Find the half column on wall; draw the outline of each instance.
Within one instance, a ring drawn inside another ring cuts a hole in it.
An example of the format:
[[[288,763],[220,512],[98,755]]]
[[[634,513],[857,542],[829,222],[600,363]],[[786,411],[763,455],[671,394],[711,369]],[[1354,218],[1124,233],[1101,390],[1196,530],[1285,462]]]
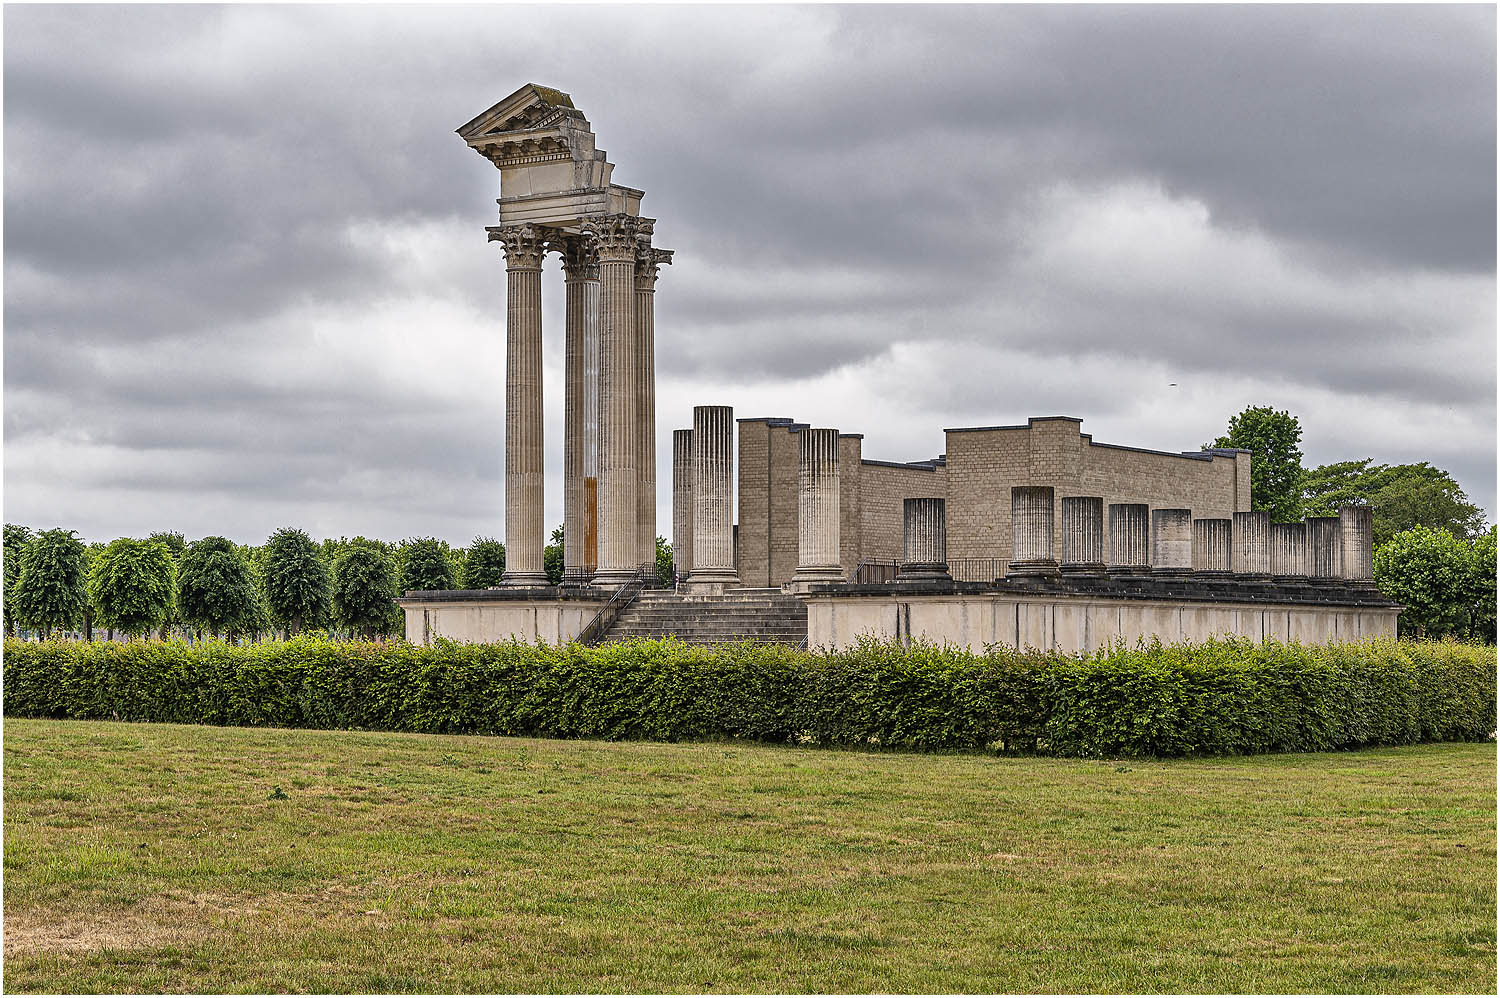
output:
[[[1151,510],[1152,562],[1152,573],[1158,575],[1181,575],[1190,574],[1192,567],[1193,527],[1191,510],[1183,508],[1169,508]]]
[[[1053,548],[1054,526],[1054,489],[1049,486],[1016,486],[1011,489],[1012,503],[1012,555],[1007,576],[1029,577],[1059,574]]]
[[[1192,521],[1192,565],[1194,573],[1208,575],[1229,575],[1231,570],[1232,522],[1231,518],[1199,518]]]
[[[840,447],[838,429],[806,428],[798,432],[798,565],[790,584],[795,591],[807,592],[812,585],[843,582],[840,560]]]
[[[679,580],[685,580],[692,567],[693,520],[694,516],[693,491],[692,429],[678,429],[673,431],[673,493],[672,508],[673,512],[672,535],[674,570]]]
[[[1061,501],[1062,533],[1061,572],[1073,574],[1102,574],[1105,570],[1104,529],[1104,502],[1102,497],[1063,497]]]
[[[693,411],[692,448],[694,518],[693,554],[694,564],[686,589],[695,593],[717,593],[740,585],[734,562],[732,483],[734,423],[732,406],[696,406]]]
[[[1307,553],[1307,530],[1305,522],[1292,523],[1273,523],[1270,527],[1270,569],[1273,580],[1284,581],[1305,580],[1308,574]]]
[[[1236,512],[1232,514],[1231,565],[1234,573],[1247,579],[1268,579],[1271,573],[1270,560],[1270,518],[1267,512]]]
[[[1308,575],[1313,581],[1325,583],[1337,581],[1343,573],[1343,544],[1342,529],[1339,516],[1326,517],[1311,517],[1304,519],[1307,526],[1307,553]]]
[[[947,581],[951,580],[947,562],[946,541],[946,512],[944,498],[904,498],[903,503],[903,559],[896,578],[896,582]]]
[[[1108,506],[1108,572],[1117,575],[1135,575],[1150,572],[1150,510],[1148,505],[1143,503],[1116,503]]]
[[[1346,505],[1339,509],[1342,549],[1342,578],[1352,585],[1373,585],[1373,528],[1372,511],[1369,506]]]

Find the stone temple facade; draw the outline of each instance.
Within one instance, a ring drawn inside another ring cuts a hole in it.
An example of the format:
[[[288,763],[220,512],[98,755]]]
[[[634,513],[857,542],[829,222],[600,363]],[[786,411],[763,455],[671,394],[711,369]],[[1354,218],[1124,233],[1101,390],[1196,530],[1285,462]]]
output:
[[[739,418],[725,405],[696,405],[690,425],[672,431],[671,469],[675,594],[639,596],[654,569],[657,531],[654,291],[660,268],[673,254],[652,244],[654,220],[639,215],[643,191],[613,184],[613,168],[569,94],[530,83],[458,129],[461,138],[500,170],[499,223],[486,231],[504,249],[506,266],[505,574],[501,588],[484,591],[408,593],[401,599],[411,640],[598,640],[633,600],[629,633],[734,636],[803,633],[812,646],[844,647],[864,636],[1077,651],[1119,641],[1200,639],[1222,634],[1315,641],[1394,635],[1398,610],[1372,584],[1370,511],[1355,507],[1298,524],[1275,524],[1251,508],[1251,454],[1241,450],[1161,451],[1096,442],[1073,416],[1038,417],[1023,424],[950,428],[937,458],[901,463],[865,458],[862,435],[780,418]],[[562,587],[549,586],[544,569],[541,271],[549,254],[560,255],[566,284],[563,466],[565,569]],[[710,619],[749,621],[740,632],[692,626]]]

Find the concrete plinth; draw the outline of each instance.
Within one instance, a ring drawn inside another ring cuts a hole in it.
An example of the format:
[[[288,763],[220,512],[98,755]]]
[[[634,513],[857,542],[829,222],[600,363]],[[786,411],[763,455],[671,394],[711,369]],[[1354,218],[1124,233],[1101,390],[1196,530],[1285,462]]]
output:
[[[1104,503],[1102,497],[1062,497],[1061,502],[1062,542],[1061,572],[1069,574],[1102,574],[1106,571],[1104,540]]]
[[[844,578],[840,564],[840,541],[839,434],[837,429],[809,428],[798,433],[798,565],[791,582],[792,592],[807,593],[812,585],[842,582]]]
[[[1119,503],[1108,506],[1108,540],[1107,569],[1111,575],[1138,575],[1150,572],[1150,509],[1147,504]]]
[[[734,563],[732,485],[734,421],[732,406],[696,406],[693,411],[692,446],[694,520],[693,550],[694,564],[684,591],[696,594],[715,594],[741,585]]]
[[[1307,549],[1307,531],[1305,523],[1274,523],[1270,525],[1270,569],[1273,579],[1281,581],[1296,581],[1306,579],[1308,574]]]
[[[921,582],[951,579],[946,558],[946,506],[944,498],[906,498],[903,502],[903,558],[896,578],[896,582]]]
[[[1153,509],[1150,515],[1152,550],[1151,573],[1155,575],[1183,575],[1191,573],[1193,565],[1192,556],[1193,528],[1191,510],[1181,508]]]
[[[1264,512],[1235,512],[1232,517],[1231,560],[1231,569],[1234,574],[1249,580],[1269,579],[1271,574],[1270,559],[1270,523],[1269,514]]]
[[[1007,577],[1055,576],[1060,573],[1053,549],[1054,523],[1054,489],[1049,486],[1016,486],[1011,489],[1012,503],[1012,555]]]
[[[1231,573],[1232,551],[1232,518],[1199,518],[1193,520],[1192,552],[1193,570],[1195,574],[1226,576]]]
[[[1310,517],[1305,519],[1307,530],[1307,553],[1308,575],[1313,582],[1326,584],[1340,579],[1343,573],[1343,538],[1340,517]]]
[[[672,536],[674,566],[679,579],[686,579],[692,568],[693,502],[692,429],[678,429],[673,431],[673,513]]]
[[[1342,577],[1346,583],[1357,585],[1373,585],[1373,521],[1370,506],[1342,506],[1339,511],[1342,552]]]

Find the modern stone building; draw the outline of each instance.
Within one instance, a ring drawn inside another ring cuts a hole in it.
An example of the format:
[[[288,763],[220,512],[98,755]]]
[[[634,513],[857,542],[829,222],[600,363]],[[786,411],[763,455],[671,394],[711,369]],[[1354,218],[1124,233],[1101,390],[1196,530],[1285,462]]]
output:
[[[1221,634],[1316,641],[1394,634],[1398,608],[1379,594],[1370,575],[1370,511],[1354,507],[1298,525],[1274,524],[1251,508],[1250,453],[1238,450],[1162,451],[1095,442],[1074,416],[1039,417],[1020,424],[946,429],[942,454],[906,464],[865,458],[862,435],[780,418],[740,418],[724,405],[696,405],[690,426],[672,431],[671,483],[677,592],[640,594],[654,568],[657,527],[654,294],[659,269],[673,254],[653,245],[654,220],[640,215],[642,190],[620,186],[586,119],[563,92],[529,83],[458,129],[459,136],[500,171],[499,224],[486,228],[506,259],[505,577],[497,590],[409,593],[401,599],[411,640],[546,640],[668,633],[701,640],[756,636],[843,648],[861,636],[1081,650],[1116,641],[1199,639]],[[563,468],[565,575],[562,587],[549,586],[543,567],[544,510],[541,273],[552,254],[559,255],[566,285]]]

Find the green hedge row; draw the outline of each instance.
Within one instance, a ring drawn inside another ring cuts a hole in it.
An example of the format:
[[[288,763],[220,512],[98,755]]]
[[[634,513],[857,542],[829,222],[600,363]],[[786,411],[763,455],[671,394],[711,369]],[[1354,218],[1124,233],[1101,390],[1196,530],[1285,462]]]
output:
[[[690,647],[674,640],[629,642],[595,647],[443,644],[432,648],[302,640],[237,646],[174,643],[5,643],[4,712],[9,716],[644,740],[732,739],[932,750],[986,750],[1078,756],[1167,756],[1320,750],[1489,737],[1496,725],[1496,649],[1436,642],[1385,641],[1317,647],[1229,640],[1187,645],[1116,648],[1085,656],[997,651],[982,655],[946,648],[873,643],[836,653],[806,652],[783,646]]]

